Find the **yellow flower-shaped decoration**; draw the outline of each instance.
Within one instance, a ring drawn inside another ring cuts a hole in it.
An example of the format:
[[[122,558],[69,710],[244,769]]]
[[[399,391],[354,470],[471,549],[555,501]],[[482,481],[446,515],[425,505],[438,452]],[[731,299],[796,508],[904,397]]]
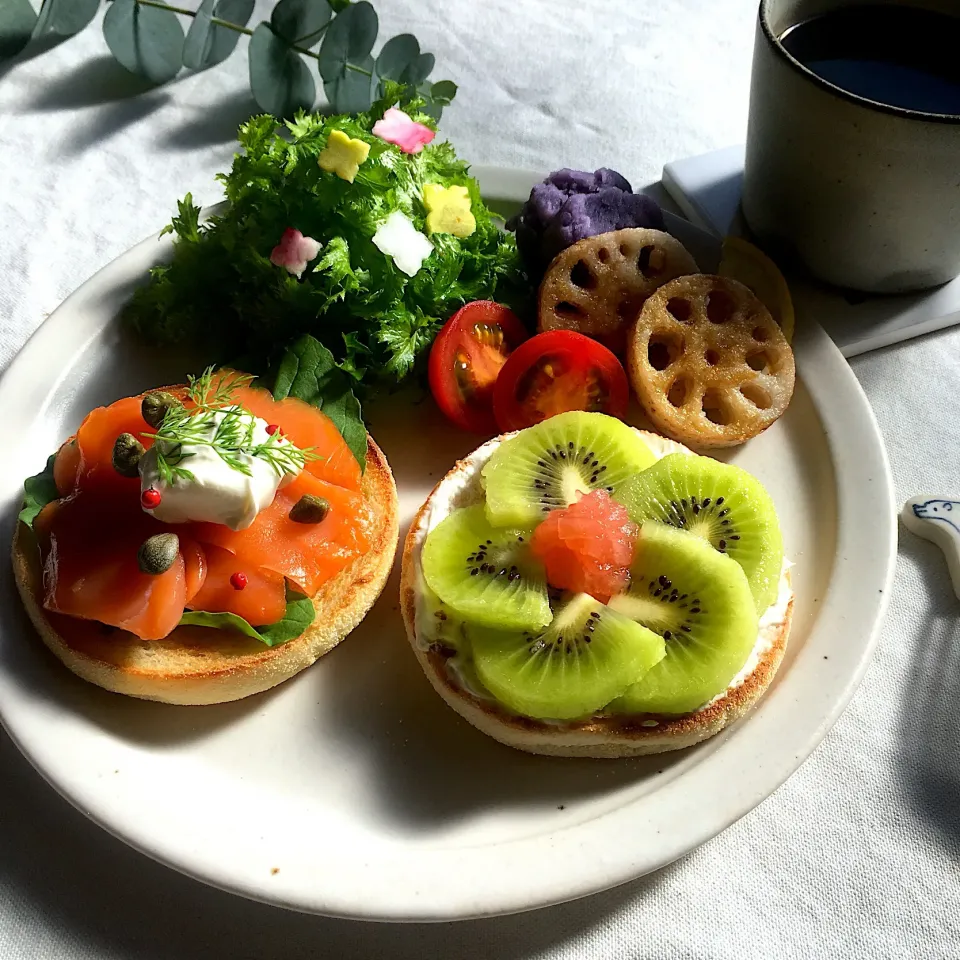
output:
[[[448,233],[461,238],[469,237],[476,231],[476,221],[471,211],[471,201],[466,187],[457,184],[446,189],[438,184],[426,184],[422,195],[427,212],[426,225],[428,233]]]
[[[318,157],[318,164],[322,170],[334,173],[343,180],[353,183],[360,165],[367,159],[370,149],[370,145],[359,139],[351,138],[339,130],[332,130],[326,145]]]

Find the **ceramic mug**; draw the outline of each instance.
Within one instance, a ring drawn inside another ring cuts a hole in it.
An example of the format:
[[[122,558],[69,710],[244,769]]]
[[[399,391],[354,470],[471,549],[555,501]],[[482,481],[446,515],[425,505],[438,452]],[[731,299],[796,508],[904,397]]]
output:
[[[815,276],[836,285],[869,292],[890,293],[919,290],[945,283],[960,274],[960,115],[934,115],[876,103],[840,89],[811,72],[785,50],[779,39],[790,26],[835,9],[855,5],[863,0],[761,0],[753,61],[742,209],[749,227],[762,240],[793,252]],[[896,0],[901,4],[956,15],[958,0]]]

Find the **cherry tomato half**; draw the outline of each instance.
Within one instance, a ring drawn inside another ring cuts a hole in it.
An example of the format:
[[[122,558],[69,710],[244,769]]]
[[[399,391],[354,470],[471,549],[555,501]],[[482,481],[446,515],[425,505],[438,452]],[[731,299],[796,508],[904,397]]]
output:
[[[538,334],[525,342],[511,354],[501,371],[494,390],[494,411],[499,428],[504,432],[525,428],[557,414],[572,410],[600,412],[622,418],[626,414],[629,400],[628,381],[622,365],[611,351],[596,341],[580,333],[564,330],[555,330]]]
[[[443,327],[432,345],[428,369],[430,387],[436,402],[445,415],[457,426],[468,431],[490,435],[497,431],[492,407],[494,383],[509,354],[526,339],[527,333],[521,321],[506,307],[491,301],[476,301],[463,306]]]

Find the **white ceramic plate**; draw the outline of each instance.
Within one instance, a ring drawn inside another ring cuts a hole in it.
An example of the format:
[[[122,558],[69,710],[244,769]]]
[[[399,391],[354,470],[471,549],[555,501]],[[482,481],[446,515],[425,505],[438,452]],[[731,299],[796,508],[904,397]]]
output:
[[[805,323],[795,345],[800,381],[788,413],[773,428],[730,458],[761,477],[779,506],[788,554],[795,562],[796,618],[787,656],[774,686],[752,716],[702,746],[660,757],[614,761],[563,760],[525,755],[494,743],[461,720],[433,693],[408,647],[397,606],[397,571],[378,604],[354,635],[321,662],[274,691],[233,704],[199,708],[164,706],[108,694],[73,677],[43,647],[20,608],[9,571],[2,575],[3,618],[0,627],[0,717],[19,747],[58,791],[107,830],[161,862],[223,889],[300,910],[365,919],[446,920],[519,911],[587,895],[664,866],[727,827],[776,789],[818,744],[853,694],[873,650],[892,575],[895,546],[891,482],[880,435],[865,397],[848,366],[819,326]],[[149,267],[170,251],[170,242],[150,238],[105,268],[68,299],[34,335],[0,382],[3,538],[11,537],[22,478],[33,473],[92,407],[158,384],[181,381],[190,359],[146,350],[120,333],[114,317]],[[446,426],[431,402],[409,401],[368,410],[370,427],[397,473],[404,527],[440,476],[473,445],[470,438]],[[485,193],[501,209],[525,198],[536,176],[517,171],[476,170]],[[716,265],[717,240],[674,218],[670,226],[706,269]]]

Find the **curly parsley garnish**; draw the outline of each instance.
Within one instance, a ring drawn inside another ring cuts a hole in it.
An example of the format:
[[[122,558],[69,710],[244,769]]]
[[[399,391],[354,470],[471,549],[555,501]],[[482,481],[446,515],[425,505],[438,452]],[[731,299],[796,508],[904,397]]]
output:
[[[372,127],[398,99],[389,95],[359,116],[303,114],[283,125],[270,116],[253,117],[239,128],[239,151],[229,172],[219,175],[229,206],[210,219],[201,220],[199,208],[188,194],[167,230],[176,236],[173,259],[151,270],[151,282],[137,290],[124,318],[147,342],[193,344],[211,358],[237,357],[256,374],[275,369],[285,350],[306,333],[316,337],[360,391],[392,388],[424,361],[437,331],[454,312],[470,300],[493,299],[515,305],[530,289],[522,277],[514,236],[500,231],[498,218],[485,204],[465,162],[439,136],[419,153],[407,154],[372,133]],[[414,277],[405,274],[372,243],[377,231],[393,211],[404,213],[418,231],[427,233],[424,190],[427,185],[466,187],[477,229],[465,239],[446,232],[430,234],[433,250]],[[318,158],[336,131],[369,145],[369,155],[351,184],[318,167]],[[299,278],[271,262],[271,252],[289,227],[322,244],[318,256]],[[412,120],[434,126],[421,100],[402,104]]]

